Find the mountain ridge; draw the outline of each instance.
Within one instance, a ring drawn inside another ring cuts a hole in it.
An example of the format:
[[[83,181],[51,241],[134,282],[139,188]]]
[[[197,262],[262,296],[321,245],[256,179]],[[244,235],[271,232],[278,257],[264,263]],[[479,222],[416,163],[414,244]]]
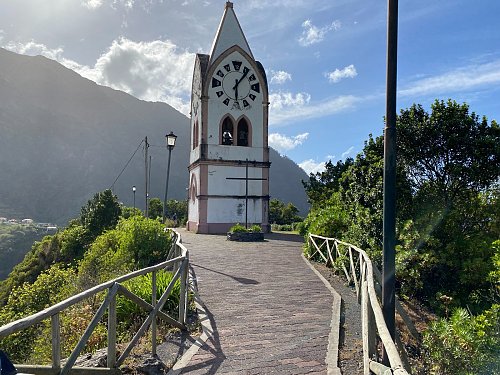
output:
[[[14,212],[21,216],[63,224],[69,219],[78,215],[79,209],[95,192],[109,188],[140,142],[147,136],[150,144],[149,152],[152,157],[150,196],[163,198],[166,170],[165,134],[171,131],[178,135],[177,144],[172,153],[172,165],[168,199],[186,199],[190,136],[189,119],[166,103],[143,101],[121,91],[99,85],[54,61],[41,56],[34,57],[21,55],[0,48],[0,173],[0,211]],[[294,162],[271,149],[270,190],[272,197],[295,204],[304,215],[309,207],[300,180],[308,177]],[[144,209],[144,157],[137,153],[114,187],[114,191],[125,204],[132,205],[132,185],[137,186],[136,206]]]

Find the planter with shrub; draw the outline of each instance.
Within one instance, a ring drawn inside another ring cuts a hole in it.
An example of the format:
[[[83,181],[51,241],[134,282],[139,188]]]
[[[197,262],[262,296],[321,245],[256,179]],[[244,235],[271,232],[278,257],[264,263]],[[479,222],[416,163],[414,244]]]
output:
[[[264,234],[261,229],[260,225],[254,225],[248,229],[240,224],[237,224],[230,228],[230,230],[227,234],[227,240],[234,241],[249,242],[264,241]]]

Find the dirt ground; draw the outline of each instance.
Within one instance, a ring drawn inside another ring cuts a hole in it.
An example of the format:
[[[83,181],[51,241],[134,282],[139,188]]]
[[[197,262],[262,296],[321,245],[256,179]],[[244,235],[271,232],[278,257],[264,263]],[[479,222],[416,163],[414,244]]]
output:
[[[355,375],[359,374],[363,374],[363,350],[361,324],[361,307],[358,301],[354,287],[347,285],[347,281],[342,276],[336,275],[332,269],[327,267],[323,264],[311,262],[315,268],[329,281],[331,286],[342,296],[340,341],[339,354],[339,366],[343,374]],[[396,321],[398,332],[405,347],[413,374],[426,374],[426,369],[422,367],[422,356],[420,342],[414,339],[405,328],[401,319],[398,315]],[[416,302],[401,302],[403,307],[410,317],[419,333],[422,333],[427,327],[430,321],[436,317]]]

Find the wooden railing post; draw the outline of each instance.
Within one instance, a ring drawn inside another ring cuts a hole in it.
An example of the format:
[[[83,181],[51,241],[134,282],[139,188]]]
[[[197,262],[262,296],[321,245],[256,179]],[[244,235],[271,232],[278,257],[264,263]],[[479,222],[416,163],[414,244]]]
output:
[[[188,289],[187,287],[189,267],[189,253],[186,253],[186,257],[183,263],[182,267],[183,267],[180,279],[180,290],[179,313],[179,322],[185,326],[186,321],[187,299],[187,293]]]
[[[152,334],[152,355],[156,357],[157,347],[157,318],[156,314],[153,318],[151,326]],[[157,292],[156,277],[156,271],[152,271],[152,303],[153,309],[156,305],[156,296]]]
[[[60,336],[60,317],[59,312],[51,316],[51,321],[52,343],[52,368],[60,370],[61,364],[61,352],[60,347],[61,349],[60,343],[61,345]]]
[[[369,316],[368,312],[369,306],[369,300],[367,283],[366,278],[365,272],[364,268],[361,272],[361,310],[362,330],[363,352],[363,363],[364,375],[370,375],[369,363],[370,361],[369,336],[368,332],[369,330],[369,325],[374,323],[369,321]]]
[[[364,368],[364,374],[370,374],[370,361],[375,357],[377,357],[376,340],[376,332],[375,328],[376,324],[370,300],[370,296],[368,292],[367,268],[370,265],[364,262],[360,269],[361,275],[361,299],[362,321],[363,350]]]
[[[116,363],[116,328],[117,324],[116,309],[116,295],[114,295],[110,301],[108,313],[108,335],[107,342],[108,340],[107,355],[107,367],[111,368],[115,367]]]

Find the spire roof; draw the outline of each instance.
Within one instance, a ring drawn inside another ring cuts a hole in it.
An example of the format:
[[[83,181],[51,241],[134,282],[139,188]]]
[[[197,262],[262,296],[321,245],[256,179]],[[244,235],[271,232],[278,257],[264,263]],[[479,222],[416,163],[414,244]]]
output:
[[[210,53],[210,64],[221,55],[225,51],[234,45],[238,45],[253,58],[253,55],[236,16],[233,9],[233,3],[229,1],[226,1],[224,13],[218,28]]]

